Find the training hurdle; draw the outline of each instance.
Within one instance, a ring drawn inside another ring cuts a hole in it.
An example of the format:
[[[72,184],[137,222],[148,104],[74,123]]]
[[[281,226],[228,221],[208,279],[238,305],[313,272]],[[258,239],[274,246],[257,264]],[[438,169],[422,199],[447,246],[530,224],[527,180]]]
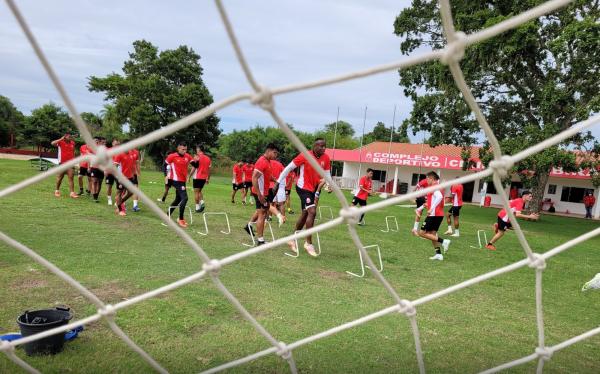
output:
[[[349,274],[356,277],[360,277],[361,278],[365,276],[365,268],[371,268],[367,265],[364,265],[364,263],[361,251],[359,251],[359,255],[361,268],[361,275],[348,271],[345,272]],[[366,250],[370,248],[376,248],[377,250],[378,257],[379,263],[379,272],[383,272],[383,265],[381,255],[380,248],[378,244],[373,245],[365,246],[363,248]]]
[[[294,239],[297,251],[297,253],[296,254],[292,253],[284,252],[285,255],[295,258],[298,258],[300,254],[300,250],[301,250],[298,243],[298,239],[296,236]],[[317,245],[315,248],[317,255],[321,255],[321,248],[319,232],[316,232],[316,235]],[[296,234],[302,231],[295,231],[295,235]]]
[[[327,209],[329,212],[330,218],[329,218],[330,220],[334,218],[333,212],[331,207],[329,206],[319,206],[318,211],[319,209],[319,220],[322,220],[323,216],[322,215],[322,209]]]
[[[193,222],[193,213],[191,207],[187,206],[186,207],[187,209],[190,217],[190,221],[189,224],[191,225]],[[174,208],[175,210],[179,209],[179,206],[170,206],[168,207],[166,212],[169,218],[170,219],[171,219],[170,208]],[[161,222],[161,225],[166,226],[168,226],[163,222]]]
[[[207,236],[209,232],[207,222],[207,216],[210,215],[224,215],[227,225],[227,231],[220,230],[221,233],[227,235],[231,233],[230,223],[228,218],[228,214],[225,212],[207,212],[203,214],[203,216],[205,231],[204,233],[199,231],[196,232],[199,234],[205,236]]]
[[[396,217],[394,216],[386,216],[385,219],[386,225],[386,229],[384,230],[379,230],[382,232],[390,232],[390,231],[394,232],[398,232],[399,230],[399,228]],[[390,218],[393,218],[393,222],[395,223],[396,228],[395,230],[390,228]]]
[[[256,245],[256,241],[252,230],[250,230],[250,236],[252,240],[252,244],[250,244],[242,242],[242,246],[243,245],[247,247],[253,247]],[[273,232],[272,227],[270,222],[265,220],[265,230],[268,225],[268,227],[271,234],[272,240],[273,241],[275,241],[275,237]],[[247,223],[247,225],[256,225],[256,222],[250,222],[252,223]]]
[[[478,247],[474,246],[470,246],[470,248],[480,249],[484,247],[482,246],[488,243],[487,235],[485,231],[486,230],[479,230],[477,231],[478,241]],[[484,243],[482,245],[482,238],[484,239]]]

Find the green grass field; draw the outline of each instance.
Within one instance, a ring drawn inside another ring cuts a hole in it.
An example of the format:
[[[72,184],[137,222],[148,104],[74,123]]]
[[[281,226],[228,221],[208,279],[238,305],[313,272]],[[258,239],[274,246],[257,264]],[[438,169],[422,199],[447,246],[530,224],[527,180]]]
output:
[[[113,304],[200,271],[201,261],[189,247],[145,208],[140,213],[129,212],[127,217],[117,217],[104,198],[96,205],[89,198],[73,199],[53,197],[53,178],[0,200],[0,230],[31,248],[67,272],[106,302]],[[370,273],[362,280],[346,275],[346,270],[359,271],[358,252],[349,239],[345,225],[321,233],[322,255],[315,260],[304,253],[297,260],[284,255],[284,247],[241,260],[222,269],[221,279],[239,300],[277,339],[289,343],[393,305],[392,299]],[[537,342],[535,311],[535,272],[527,267],[436,300],[417,309],[426,369],[433,373],[461,373],[476,372],[533,353]],[[126,333],[171,373],[197,372],[269,347],[269,343],[248,324],[209,281],[204,279],[119,312],[116,320]],[[497,210],[466,206],[461,213],[461,237],[453,241],[444,262],[431,262],[431,243],[411,236],[413,209],[394,206],[366,216],[367,226],[358,228],[364,245],[380,244],[386,277],[404,299],[414,299],[522,259],[524,255],[513,232],[507,233],[494,252],[469,248],[477,242],[475,231],[483,228],[490,234]],[[297,365],[301,373],[418,372],[412,334],[405,315],[390,315],[294,350]],[[599,326],[600,292],[581,293],[581,285],[600,271],[600,239],[595,238],[549,260],[544,275],[544,309],[547,345],[552,345]],[[95,313],[95,307],[61,280],[13,248],[0,243],[0,334],[19,330],[15,320],[21,312],[64,304],[72,307],[76,320]],[[104,321],[92,324],[61,353],[52,357],[26,357],[21,348],[16,353],[44,373],[151,372],[151,368],[112,333]],[[230,178],[214,177],[205,190],[208,211],[227,211],[232,225],[232,235],[219,234],[224,222],[210,221],[211,234],[205,238],[193,232],[201,227],[199,214],[188,230],[210,256],[220,258],[240,252],[247,237],[242,228],[254,207],[230,204]],[[598,226],[597,222],[543,215],[542,221],[521,223],[533,250],[540,253]],[[600,337],[595,337],[556,353],[545,366],[546,372],[600,373]],[[36,174],[27,162],[0,160],[0,189]],[[288,372],[287,364],[273,354],[232,370],[236,372]],[[160,173],[148,172],[141,176],[141,187],[153,198],[160,196],[163,186]],[[396,215],[401,228],[399,233],[382,233],[385,215]],[[20,372],[20,368],[0,354],[0,373]],[[274,232],[277,238],[288,234],[294,229],[290,222]],[[334,196],[325,194],[320,204],[339,208]],[[512,372],[533,372],[535,362],[515,368]],[[300,204],[294,193],[294,208]]]

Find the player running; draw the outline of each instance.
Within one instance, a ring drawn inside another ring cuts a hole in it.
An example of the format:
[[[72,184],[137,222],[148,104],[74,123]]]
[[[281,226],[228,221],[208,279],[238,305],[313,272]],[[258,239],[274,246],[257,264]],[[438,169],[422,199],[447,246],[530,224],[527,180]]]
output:
[[[71,138],[70,132],[66,132],[62,137],[51,142],[52,145],[58,147],[58,160],[59,164],[63,164],[73,159],[74,158],[75,142]],[[68,195],[72,198],[76,198],[80,197],[74,192],[74,172],[73,168],[70,168],[57,175],[56,182],[56,188],[54,194],[56,197],[60,197],[60,187],[65,174],[67,174],[70,194]]]
[[[195,167],[199,167],[197,161],[194,161],[193,157],[187,153],[187,146],[182,142],[180,142],[177,147],[177,151],[168,155],[166,161],[170,166],[170,172],[169,177],[172,181],[172,185],[176,193],[176,197],[169,207],[169,215],[172,215],[177,206],[179,207],[179,218],[177,222],[182,228],[186,228],[188,225],[184,218],[185,209],[188,199],[186,185],[188,170],[190,164]]]
[[[359,189],[353,198],[352,203],[353,206],[359,205],[362,206],[366,206],[368,197],[374,195],[372,191],[372,184],[373,170],[370,168],[368,168],[366,173],[359,181]],[[365,226],[364,218],[365,214],[363,213],[360,218],[358,225]]]
[[[436,190],[427,194],[427,203],[416,210],[419,215],[426,206],[428,210],[428,213],[424,224],[419,232],[420,237],[431,240],[432,243],[435,250],[434,256],[430,257],[430,260],[436,260],[443,261],[443,256],[440,249],[440,245],[443,247],[444,253],[448,250],[451,241],[447,239],[442,239],[437,233],[444,217],[444,196],[440,190]],[[427,175],[426,179],[429,187],[439,184],[439,177],[436,172],[430,171]]]
[[[128,151],[114,156],[113,159],[114,164],[119,168],[124,177],[128,179],[132,183],[134,182],[134,178],[136,167],[136,159],[135,154],[130,151]],[[130,190],[126,188],[122,182],[116,180],[116,185],[117,191],[115,204],[116,206],[116,213],[121,216],[126,216],[125,203],[133,194]]]
[[[243,177],[242,205],[246,205],[247,201],[247,196],[252,186],[252,176],[254,168],[254,164],[250,162],[245,162],[242,167]]]
[[[415,211],[415,220],[414,225],[412,231],[413,235],[419,236],[418,232],[419,228],[421,215],[419,210],[426,202],[426,196],[421,196],[415,199],[417,207]],[[428,182],[427,178],[424,178],[418,182],[416,186],[414,191],[418,191],[427,187],[428,187]]]
[[[447,222],[448,228],[446,232],[444,232],[445,235],[449,235],[453,237],[460,237],[459,228],[459,219],[460,211],[462,207],[463,203],[463,184],[455,184],[450,187],[452,206],[447,213]],[[454,222],[454,234],[453,232],[451,219],[453,216]]]
[[[232,188],[231,201],[234,205],[235,203],[235,196],[238,190],[242,189],[244,185],[243,184],[243,163],[242,161],[238,161],[235,165],[234,163],[233,169]]]
[[[316,215],[316,207],[321,189],[326,182],[311,165],[305,157],[303,153],[301,153],[289,163],[281,174],[278,180],[279,188],[284,188],[283,184],[288,174],[293,170],[299,167],[300,171],[296,185],[296,190],[300,199],[301,203],[302,212],[296,224],[296,231],[300,231],[304,228],[309,229],[313,227]],[[326,146],[326,141],[322,138],[317,138],[314,142],[312,150],[308,152],[310,157],[316,160],[324,171],[326,175],[330,177],[331,162],[329,156],[325,154]],[[310,256],[314,257],[318,256],[312,243],[312,235],[305,238],[304,248]],[[293,252],[297,254],[298,252],[294,241],[289,241],[288,244]]]
[[[84,184],[83,181],[83,177],[87,177],[87,187],[86,192],[89,196],[91,185],[91,178],[88,173],[89,165],[89,161],[82,161],[79,165],[78,179],[79,191],[78,195],[80,196],[83,195]],[[89,150],[88,145],[84,143],[84,144],[80,146],[79,151],[80,149],[80,155],[83,156],[90,153]]]
[[[512,228],[512,226],[508,218],[508,214],[504,208],[498,214],[497,221],[494,225],[495,234],[493,238],[489,241],[485,247],[490,250],[496,250],[495,243],[504,235],[506,230]],[[540,214],[534,213],[528,215],[522,214],[525,204],[532,200],[532,193],[529,191],[523,191],[521,197],[513,200],[508,201],[510,208],[516,218],[525,218],[533,220],[537,220]]]
[[[253,231],[252,224],[256,223],[256,230],[257,246],[261,245],[265,243],[264,236],[264,228],[267,215],[273,196],[269,196],[269,188],[272,178],[271,161],[278,157],[279,149],[275,144],[271,143],[267,146],[264,154],[256,161],[252,177],[252,194],[255,201],[256,210],[249,222],[243,229],[250,235],[255,236]]]
[[[196,155],[193,159],[198,163],[198,167],[192,170],[191,175],[193,178],[193,184],[195,203],[195,211],[199,213],[203,212],[205,208],[205,204],[202,191],[204,185],[209,183],[210,175],[211,159],[204,153],[201,145],[196,145]]]

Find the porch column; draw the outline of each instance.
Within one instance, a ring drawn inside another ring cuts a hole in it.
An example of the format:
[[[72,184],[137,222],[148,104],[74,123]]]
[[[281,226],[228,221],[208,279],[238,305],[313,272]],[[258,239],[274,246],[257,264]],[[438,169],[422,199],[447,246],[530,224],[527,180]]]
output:
[[[394,180],[392,194],[395,195],[397,194],[398,174],[398,166],[395,167],[394,176]]]
[[[598,219],[600,218],[600,189],[597,189],[596,194],[595,192],[596,202],[593,209],[593,218]]]

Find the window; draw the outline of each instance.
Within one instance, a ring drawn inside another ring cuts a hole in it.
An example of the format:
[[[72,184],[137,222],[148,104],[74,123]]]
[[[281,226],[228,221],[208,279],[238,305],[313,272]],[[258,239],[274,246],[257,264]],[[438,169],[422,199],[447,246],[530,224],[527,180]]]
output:
[[[376,181],[384,182],[386,177],[386,171],[382,170],[373,170],[373,177],[372,179]]]
[[[569,187],[563,186],[561,196],[561,201],[577,203],[583,203],[583,198],[588,189],[577,187]]]
[[[548,187],[548,192],[546,193],[551,194],[556,194],[557,185],[551,184],[549,184]]]
[[[426,176],[425,174],[421,174],[413,173],[412,176],[411,182],[411,186],[416,186],[419,181],[425,178],[426,178]]]
[[[491,181],[487,183],[487,188],[486,193],[489,194],[496,194],[497,192],[496,188],[493,182],[492,183]]]

